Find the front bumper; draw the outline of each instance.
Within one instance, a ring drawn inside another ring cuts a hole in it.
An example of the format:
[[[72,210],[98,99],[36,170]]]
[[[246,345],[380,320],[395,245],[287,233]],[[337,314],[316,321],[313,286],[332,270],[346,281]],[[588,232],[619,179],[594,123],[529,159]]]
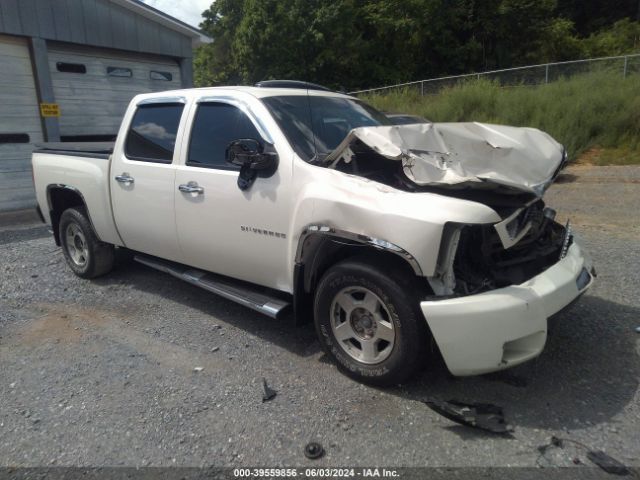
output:
[[[420,306],[447,366],[453,375],[462,376],[480,374],[512,367],[539,355],[545,344],[547,333],[547,319],[569,304],[590,287],[593,282],[592,266],[575,240],[564,258],[545,271],[522,284],[473,295],[442,300],[420,302]]]

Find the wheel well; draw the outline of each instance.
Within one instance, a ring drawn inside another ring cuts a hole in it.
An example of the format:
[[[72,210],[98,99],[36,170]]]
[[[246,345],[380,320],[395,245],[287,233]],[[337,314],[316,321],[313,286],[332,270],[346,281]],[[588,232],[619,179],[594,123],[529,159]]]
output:
[[[71,207],[86,206],[86,204],[81,194],[77,191],[68,187],[62,186],[50,186],[47,190],[47,194],[51,221],[51,225],[56,245],[60,246],[59,229],[58,227],[61,215],[66,210]]]
[[[393,269],[407,278],[415,279],[417,288],[424,289],[427,295],[429,288],[427,281],[419,282],[419,277],[410,263],[395,253],[364,244],[360,244],[337,238],[318,234],[305,239],[304,251],[297,263],[294,278],[294,304],[297,324],[308,323],[313,317],[313,293],[323,274],[334,265],[346,259],[356,258],[360,261],[387,269]]]

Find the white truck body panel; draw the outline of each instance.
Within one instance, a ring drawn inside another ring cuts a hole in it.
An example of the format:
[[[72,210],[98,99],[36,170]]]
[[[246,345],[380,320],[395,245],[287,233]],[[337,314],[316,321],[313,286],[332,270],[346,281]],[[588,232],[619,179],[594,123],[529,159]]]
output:
[[[81,194],[85,201],[91,222],[99,238],[105,242],[123,247],[111,210],[111,199],[109,190],[110,180],[110,164],[109,160],[69,155],[55,155],[44,153],[35,153],[33,163],[37,202],[47,223],[51,224],[49,208],[42,208],[50,204],[47,193],[49,186],[61,185],[72,187]]]
[[[300,242],[310,225],[368,238],[368,244],[411,257],[415,273],[432,286],[436,296],[419,305],[450,370],[457,375],[482,373],[512,366],[540,353],[546,337],[546,319],[586,290],[575,287],[586,263],[579,247],[575,242],[564,259],[523,284],[455,298],[436,298],[453,293],[451,283],[455,233],[449,240],[442,235],[447,225],[495,225],[505,220],[487,204],[437,193],[401,190],[367,178],[308,163],[300,158],[260,97],[282,95],[302,95],[350,98],[333,92],[264,88],[241,87],[198,89],[140,95],[134,98],[125,116],[110,160],[69,155],[34,153],[33,160],[37,199],[46,221],[51,224],[48,188],[55,185],[73,189],[82,195],[96,233],[102,241],[288,293],[294,293],[294,274]],[[240,190],[237,185],[238,171],[196,166],[187,163],[191,133],[199,102],[227,103],[238,107],[250,119],[263,141],[273,146],[279,158],[276,173],[263,179],[259,177],[249,190]],[[125,155],[125,141],[138,104],[163,99],[184,103],[171,164],[132,160]],[[186,193],[178,187],[189,184],[204,189],[199,193]],[[116,176],[132,177],[132,182],[113,181]]]

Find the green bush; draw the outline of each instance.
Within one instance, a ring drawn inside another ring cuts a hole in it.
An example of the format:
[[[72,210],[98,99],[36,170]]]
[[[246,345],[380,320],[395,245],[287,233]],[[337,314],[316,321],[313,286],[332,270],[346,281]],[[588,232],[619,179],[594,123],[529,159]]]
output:
[[[452,122],[473,121],[518,126],[526,126],[538,128],[550,134],[567,148],[570,158],[574,159],[590,147],[620,148],[639,153],[633,157],[640,159],[640,77],[636,74],[624,77],[607,72],[598,72],[573,77],[568,79],[563,78],[546,85],[532,86],[502,87],[497,83],[486,79],[473,80],[445,90],[437,95],[422,96],[414,89],[407,89],[386,94],[374,94],[364,97],[367,101],[383,111],[416,114],[437,122]]]

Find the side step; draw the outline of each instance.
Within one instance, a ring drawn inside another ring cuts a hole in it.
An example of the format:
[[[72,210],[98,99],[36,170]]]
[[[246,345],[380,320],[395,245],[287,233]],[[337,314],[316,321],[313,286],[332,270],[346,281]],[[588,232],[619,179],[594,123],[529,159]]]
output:
[[[134,256],[135,261],[168,274],[211,292],[264,314],[272,318],[278,318],[291,304],[290,302],[264,292],[262,287],[254,286],[248,283],[196,269],[177,263],[140,254]]]

